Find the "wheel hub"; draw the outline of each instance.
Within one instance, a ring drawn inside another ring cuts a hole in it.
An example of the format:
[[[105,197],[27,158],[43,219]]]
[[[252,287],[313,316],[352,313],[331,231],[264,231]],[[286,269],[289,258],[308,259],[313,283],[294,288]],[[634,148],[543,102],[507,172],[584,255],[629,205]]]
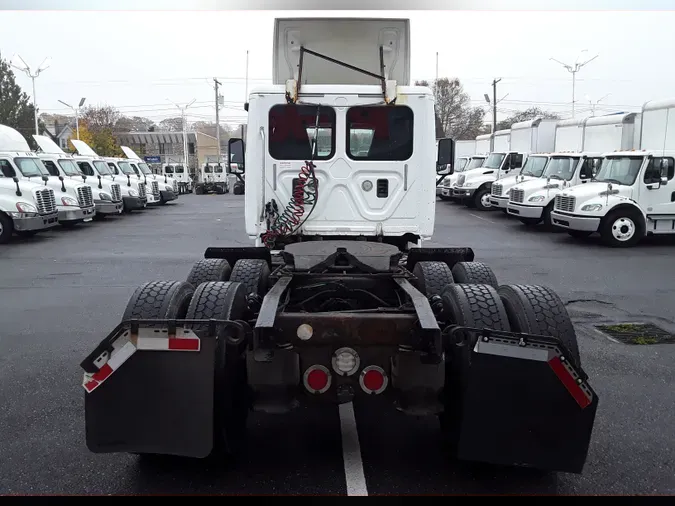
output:
[[[483,194],[485,195],[482,195],[480,200],[482,205],[485,207],[490,207],[491,205],[489,199],[489,195],[487,194]]]
[[[613,223],[612,228],[612,233],[614,238],[619,241],[625,241],[629,240],[634,236],[635,232],[635,223],[629,218],[623,217],[618,219]]]

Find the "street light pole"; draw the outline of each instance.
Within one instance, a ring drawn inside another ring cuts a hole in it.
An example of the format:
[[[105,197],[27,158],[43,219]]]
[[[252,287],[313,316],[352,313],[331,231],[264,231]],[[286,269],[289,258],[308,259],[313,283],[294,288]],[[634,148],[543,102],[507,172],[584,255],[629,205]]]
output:
[[[75,114],[76,124],[76,133],[78,141],[80,139],[79,126],[79,111],[86,99],[86,98],[83,97],[80,101],[78,107],[74,107],[65,102],[61,100],[57,101],[61,103],[73,110]]]
[[[563,66],[566,70],[572,74],[572,117],[575,118],[575,101],[576,97],[575,93],[576,83],[576,73],[584,66],[589,63],[596,58],[600,55],[597,55],[582,63],[578,63],[579,56],[573,66],[562,62],[554,58],[549,59]],[[588,52],[585,48],[581,53]]]
[[[35,131],[36,135],[39,135],[38,122],[37,103],[36,96],[35,79],[39,76],[41,72],[49,68],[51,57],[46,57],[34,73],[32,73],[30,68],[19,54],[14,54],[11,65],[17,69],[22,71],[27,74],[27,76],[31,78],[32,82],[34,112]],[[20,60],[23,66],[16,65],[13,61],[17,58]]]
[[[186,114],[186,110],[197,100],[194,99],[186,105],[182,107],[171,100],[166,99],[175,105],[181,112],[182,123],[183,137],[183,145],[185,169],[189,175],[189,163],[188,150],[187,133]]]

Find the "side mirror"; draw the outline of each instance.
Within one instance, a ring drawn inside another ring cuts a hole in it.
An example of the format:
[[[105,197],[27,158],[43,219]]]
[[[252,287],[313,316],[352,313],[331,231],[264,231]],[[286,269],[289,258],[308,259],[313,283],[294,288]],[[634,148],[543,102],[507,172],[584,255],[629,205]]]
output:
[[[245,172],[245,144],[243,140],[239,138],[232,138],[228,140],[228,154],[227,173],[241,173]]]
[[[665,159],[661,159],[660,164],[660,184],[665,186],[668,182],[668,176],[670,165],[667,159],[663,158]]]
[[[455,145],[454,140],[449,138],[438,139],[437,164],[437,173],[445,170],[446,166],[451,165],[454,159]]]
[[[64,180],[64,177],[61,175],[59,175],[58,178],[61,182],[62,181]]]

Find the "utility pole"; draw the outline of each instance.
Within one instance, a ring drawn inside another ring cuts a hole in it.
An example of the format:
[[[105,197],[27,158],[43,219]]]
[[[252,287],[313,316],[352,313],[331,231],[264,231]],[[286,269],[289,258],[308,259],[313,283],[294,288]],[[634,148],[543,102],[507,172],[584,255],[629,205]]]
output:
[[[76,133],[78,141],[80,139],[79,126],[79,110],[85,102],[86,98],[82,98],[79,103],[78,107],[74,107],[65,102],[61,100],[57,101],[73,110],[75,114],[76,124]]]
[[[562,65],[566,70],[572,74],[572,117],[575,118],[575,106],[576,98],[575,94],[576,82],[576,73],[584,66],[599,56],[599,54],[582,63],[578,63],[579,57],[578,57],[573,66],[562,62],[554,58],[549,59],[553,61]],[[581,53],[588,52],[585,48]]]
[[[496,130],[497,120],[497,83],[501,81],[501,78],[497,79],[494,79],[492,83],[493,91],[493,126],[492,130],[493,134]]]
[[[246,53],[246,57],[245,80],[245,103],[248,102],[248,85],[249,63],[249,50],[247,50]],[[240,137],[243,141],[244,139],[244,124],[240,124]],[[228,156],[229,158],[229,154],[228,152]]]
[[[219,111],[220,103],[219,86],[221,83],[214,77],[215,89],[215,96],[216,104],[215,102],[216,112],[216,128],[217,150],[217,162],[220,167],[221,161],[221,137],[220,132]]]
[[[186,173],[189,174],[189,159],[188,152],[187,129],[186,116],[185,112],[196,100],[195,98],[189,103],[183,107],[168,99],[166,99],[175,105],[181,112],[182,125],[183,135],[183,141],[184,161]]]

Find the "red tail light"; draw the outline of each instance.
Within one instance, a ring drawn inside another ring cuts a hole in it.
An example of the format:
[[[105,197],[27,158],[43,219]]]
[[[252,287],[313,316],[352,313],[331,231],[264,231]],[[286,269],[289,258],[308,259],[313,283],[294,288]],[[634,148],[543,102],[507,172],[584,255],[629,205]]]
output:
[[[330,388],[331,382],[331,375],[328,369],[321,365],[313,365],[306,370],[303,377],[303,382],[306,389],[312,393],[324,393]]]
[[[369,394],[380,394],[385,390],[388,384],[388,378],[383,369],[377,366],[369,366],[364,368],[359,377],[359,382],[363,391]]]

